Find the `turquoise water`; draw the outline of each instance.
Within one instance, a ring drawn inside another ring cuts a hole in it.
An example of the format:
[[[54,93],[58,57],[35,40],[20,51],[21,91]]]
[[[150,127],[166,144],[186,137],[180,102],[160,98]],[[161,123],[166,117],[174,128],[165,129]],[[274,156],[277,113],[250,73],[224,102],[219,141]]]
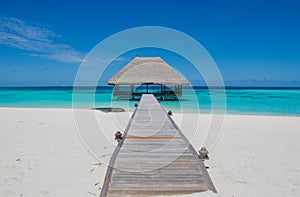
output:
[[[199,87],[187,88],[183,90],[183,95],[179,101],[163,101],[161,102],[168,111],[170,109],[176,112],[195,112],[208,113],[221,111],[226,108],[227,113],[236,114],[248,114],[271,115],[300,115],[300,88],[227,88],[225,92],[217,89],[211,90]],[[95,94],[94,89],[84,88],[73,92],[73,87],[44,87],[24,88],[16,87],[14,88],[0,88],[0,107],[27,107],[66,108],[72,108],[72,106],[85,108],[100,107],[122,107],[130,111],[134,110],[134,105],[138,101],[133,101],[117,100],[112,97],[112,88],[108,87],[98,87]]]

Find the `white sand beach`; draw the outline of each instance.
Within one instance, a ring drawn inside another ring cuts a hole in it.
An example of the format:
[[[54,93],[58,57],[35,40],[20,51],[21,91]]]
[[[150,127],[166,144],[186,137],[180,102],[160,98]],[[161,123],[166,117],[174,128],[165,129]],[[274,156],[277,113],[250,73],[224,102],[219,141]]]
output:
[[[12,197],[21,196],[51,196],[55,197],[62,196],[98,196],[103,182],[107,166],[105,164],[99,165],[97,160],[90,155],[81,142],[77,132],[72,109],[38,109],[0,108],[0,196],[8,196]],[[224,196],[228,197],[251,196],[300,196],[300,159],[299,155],[300,149],[300,117],[263,116],[245,115],[226,115],[221,137],[209,156],[210,160],[204,163],[209,167],[209,173],[218,191],[218,195],[211,192],[197,193],[183,196]],[[113,142],[114,133],[120,129],[124,130],[130,116],[127,112],[119,113],[105,113],[96,111],[97,118],[104,122],[101,126],[110,136]],[[192,136],[194,131],[193,124],[181,124],[181,114],[175,114],[172,116],[187,136]],[[103,155],[113,152],[115,143],[108,142],[107,138],[97,139],[101,151],[104,144],[108,144],[103,151]],[[201,119],[198,130],[206,130],[209,123],[209,115],[200,115]],[[198,114],[185,114],[185,120],[193,121]],[[192,142],[197,150],[202,141],[197,141],[198,135]],[[119,124],[114,124],[117,115]]]

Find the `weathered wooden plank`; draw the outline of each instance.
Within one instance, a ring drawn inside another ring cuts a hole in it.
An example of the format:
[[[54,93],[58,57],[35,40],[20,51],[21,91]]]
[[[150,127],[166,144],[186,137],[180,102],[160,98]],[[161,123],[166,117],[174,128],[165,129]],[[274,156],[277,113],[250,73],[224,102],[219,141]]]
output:
[[[177,172],[174,170],[169,169],[165,169],[162,171],[158,169],[157,170],[147,171],[140,173],[142,172],[136,172],[120,171],[114,170],[114,174],[111,176],[117,176],[121,175],[128,176],[126,175],[139,176],[176,176],[174,177],[183,176],[199,176],[199,174],[201,175],[201,173],[197,173],[191,172],[192,171],[186,172],[181,171]]]

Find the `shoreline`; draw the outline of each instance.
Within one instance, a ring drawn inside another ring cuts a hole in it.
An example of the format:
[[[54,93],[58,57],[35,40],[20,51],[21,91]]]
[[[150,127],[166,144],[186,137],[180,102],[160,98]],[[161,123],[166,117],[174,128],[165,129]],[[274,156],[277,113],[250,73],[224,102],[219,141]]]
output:
[[[281,117],[300,117],[300,113],[299,115],[283,114],[257,114],[253,112],[245,113],[234,112],[224,113],[205,113],[207,112],[202,113],[190,111],[177,112],[176,110],[172,113],[179,114],[186,114],[205,115],[222,115],[227,116],[225,115],[240,116],[262,116]],[[0,106],[0,109],[10,109],[14,110],[19,109],[19,110],[26,109],[24,110],[36,109],[43,110],[41,109],[58,110],[71,110],[73,111],[74,109],[81,110],[92,110],[99,111],[101,110],[96,110],[92,108],[76,108],[58,107],[4,107]],[[124,112],[102,112],[105,113],[124,113]],[[127,111],[125,110],[125,113],[132,113],[134,111]],[[170,109],[166,109],[164,110],[168,110]],[[103,106],[106,107],[108,106]]]

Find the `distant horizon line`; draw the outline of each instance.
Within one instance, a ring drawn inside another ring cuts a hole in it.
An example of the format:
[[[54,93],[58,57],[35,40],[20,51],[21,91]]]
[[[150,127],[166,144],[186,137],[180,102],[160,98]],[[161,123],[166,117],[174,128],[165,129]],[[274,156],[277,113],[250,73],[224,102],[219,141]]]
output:
[[[245,86],[241,85],[237,86],[233,85],[223,86],[225,87],[219,86],[210,86],[198,85],[186,86],[185,84],[184,88],[189,88],[208,89],[224,89],[222,88],[229,89],[300,89],[300,86],[264,86],[246,85]],[[108,85],[88,86],[79,86],[61,85],[63,86],[55,85],[50,85],[52,86],[45,85],[42,85],[38,86],[0,86],[0,89],[6,89],[30,88],[75,88],[73,87],[80,88],[102,88],[100,87],[109,88],[113,88],[113,85]]]

